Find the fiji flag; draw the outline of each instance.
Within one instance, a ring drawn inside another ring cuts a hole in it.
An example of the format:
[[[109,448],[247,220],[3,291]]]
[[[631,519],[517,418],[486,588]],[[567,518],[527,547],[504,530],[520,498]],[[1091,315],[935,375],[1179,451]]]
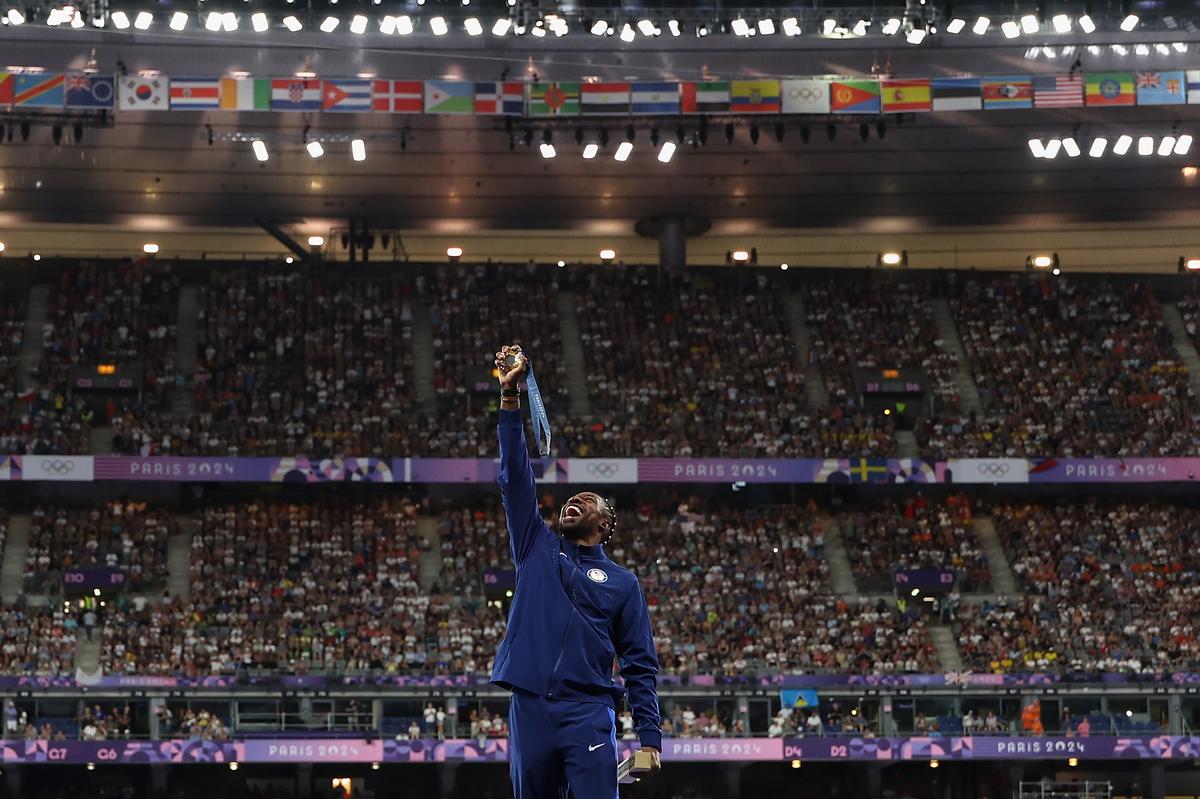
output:
[[[780,694],[782,708],[802,708],[815,707],[819,705],[819,693],[814,689],[781,689]]]
[[[1136,101],[1138,105],[1165,105],[1184,104],[1187,99],[1187,83],[1184,71],[1136,72]]]
[[[51,75],[45,74],[15,76],[13,103],[18,106],[48,108],[62,108],[64,103],[64,74]]]
[[[90,75],[80,72],[70,72],[65,76],[65,104],[67,108],[88,109],[113,109],[115,104],[115,78],[110,75],[106,76]]]

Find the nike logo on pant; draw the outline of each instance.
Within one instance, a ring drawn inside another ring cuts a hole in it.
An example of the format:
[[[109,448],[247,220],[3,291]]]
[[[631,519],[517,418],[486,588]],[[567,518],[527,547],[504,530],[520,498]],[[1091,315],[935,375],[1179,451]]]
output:
[[[588,747],[588,752],[594,751],[599,748],[605,745],[604,743],[599,743],[601,744],[592,745]]]

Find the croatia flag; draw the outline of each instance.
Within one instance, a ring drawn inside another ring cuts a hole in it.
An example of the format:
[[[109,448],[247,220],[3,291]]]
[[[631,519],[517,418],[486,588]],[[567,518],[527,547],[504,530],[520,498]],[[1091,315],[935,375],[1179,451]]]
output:
[[[475,113],[487,115],[522,115],[524,111],[524,84],[520,82],[475,82]]]
[[[320,80],[291,78],[289,79],[272,79],[271,104],[271,111],[320,111],[322,106],[322,84]]]

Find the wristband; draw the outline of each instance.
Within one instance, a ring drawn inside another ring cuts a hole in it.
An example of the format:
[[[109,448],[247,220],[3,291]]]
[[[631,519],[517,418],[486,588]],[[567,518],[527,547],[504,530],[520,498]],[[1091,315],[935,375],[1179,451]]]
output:
[[[519,399],[521,394],[520,390],[517,388],[501,388],[500,396],[502,400],[507,399]]]

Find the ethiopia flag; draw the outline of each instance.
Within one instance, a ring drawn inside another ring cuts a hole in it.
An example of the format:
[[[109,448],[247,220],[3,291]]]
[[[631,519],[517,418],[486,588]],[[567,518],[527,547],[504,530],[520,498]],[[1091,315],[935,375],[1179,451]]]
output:
[[[1085,94],[1087,106],[1131,106],[1135,104],[1134,74],[1130,72],[1109,72],[1105,73],[1090,73],[1086,75],[1086,89]]]

